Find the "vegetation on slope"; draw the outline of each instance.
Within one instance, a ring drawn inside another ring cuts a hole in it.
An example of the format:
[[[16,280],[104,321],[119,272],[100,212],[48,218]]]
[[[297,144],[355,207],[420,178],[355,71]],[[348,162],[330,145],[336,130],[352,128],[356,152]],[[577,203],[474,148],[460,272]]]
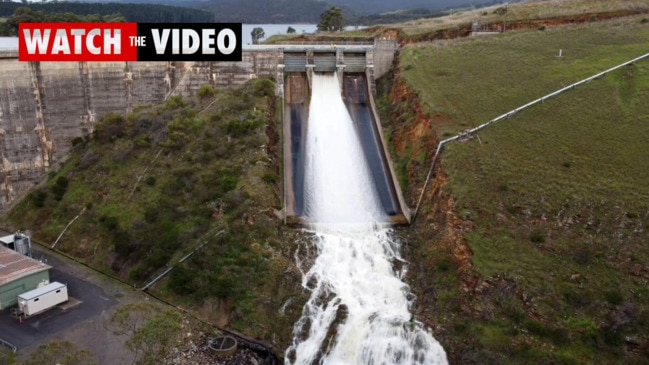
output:
[[[408,235],[415,268],[411,271],[419,296],[417,315],[434,326],[453,363],[570,363],[646,363],[649,359],[649,324],[647,227],[649,194],[646,143],[649,132],[649,64],[645,60],[536,106],[480,133],[479,139],[449,146],[443,156],[441,169],[422,210],[424,217]],[[407,47],[401,53],[399,72],[392,88],[389,131],[398,161],[402,161],[404,178],[420,188],[434,145],[439,139],[477,125],[547,93],[647,52],[649,29],[642,16],[567,28],[527,31]],[[415,104],[405,108],[394,103],[407,94],[398,94],[401,81],[420,98],[426,116],[422,118]],[[563,58],[556,57],[563,48]],[[425,134],[429,127],[435,134]]]
[[[300,283],[286,276],[285,269],[293,263],[284,241],[295,242],[294,238],[284,238],[273,211],[280,206],[277,120],[273,81],[253,80],[239,90],[214,92],[209,86],[202,87],[196,100],[183,100],[174,96],[162,105],[141,108],[126,118],[113,114],[104,116],[89,139],[77,139],[69,160],[57,171],[53,173],[11,212],[9,219],[14,228],[29,228],[37,241],[53,243],[69,222],[78,215],[57,244],[56,248],[140,287],[168,266],[175,266],[168,280],[157,285],[153,290],[171,301],[197,310],[213,323],[234,328],[253,335],[269,338],[275,333],[287,342],[293,321],[291,308],[279,319],[275,312],[287,299],[286,288]],[[178,259],[205,244],[188,260],[181,264]]]

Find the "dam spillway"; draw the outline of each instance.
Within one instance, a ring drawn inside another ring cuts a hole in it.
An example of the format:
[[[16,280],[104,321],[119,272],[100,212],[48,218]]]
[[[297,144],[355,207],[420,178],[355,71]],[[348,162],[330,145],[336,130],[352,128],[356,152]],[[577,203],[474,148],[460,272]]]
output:
[[[311,81],[313,75],[326,74],[336,74],[339,80],[341,96],[353,122],[353,130],[361,145],[364,157],[370,169],[371,182],[378,195],[383,212],[387,218],[387,224],[408,224],[410,217],[410,212],[403,198],[380,126],[380,122],[373,99],[373,69],[367,65],[365,54],[358,52],[343,53],[345,52],[332,53],[325,50],[321,52],[288,54],[284,58],[284,146],[285,216],[287,224],[308,224],[305,193],[306,145],[305,140],[309,127],[311,94]],[[332,144],[331,149],[338,148]]]
[[[303,309],[301,318],[294,324],[292,345],[286,350],[286,365],[404,365],[447,365],[445,351],[429,330],[411,314],[412,297],[409,287],[403,280],[407,271],[407,262],[400,256],[401,242],[386,225],[391,212],[386,207],[376,176],[384,172],[371,162],[373,154],[380,154],[380,147],[368,148],[369,142],[376,142],[369,127],[359,128],[359,123],[368,122],[372,118],[352,118],[348,102],[363,110],[363,88],[355,87],[363,78],[346,79],[347,104],[342,97],[340,80],[335,72],[311,74],[312,86],[306,130],[301,130],[303,142],[299,147],[304,150],[304,211],[305,223],[313,236],[306,242],[300,242],[295,256],[302,275],[302,287],[311,294]]]

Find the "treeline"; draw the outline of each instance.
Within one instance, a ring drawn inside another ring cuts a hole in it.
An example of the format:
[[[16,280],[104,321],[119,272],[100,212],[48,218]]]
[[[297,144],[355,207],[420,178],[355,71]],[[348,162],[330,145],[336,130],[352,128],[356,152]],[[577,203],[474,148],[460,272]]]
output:
[[[18,24],[22,22],[34,22],[38,23],[43,22],[124,22],[127,20],[120,14],[100,15],[96,14],[84,15],[78,15],[70,12],[64,13],[46,13],[42,11],[34,11],[28,7],[19,7],[12,16],[8,18],[5,22],[0,23],[0,36],[16,36],[18,32]]]
[[[320,20],[320,15],[332,5],[323,1],[307,0],[280,0],[270,1],[266,0],[262,1],[256,0],[240,0],[229,2],[208,2],[202,3],[201,8],[213,13],[217,21],[222,22],[265,23],[290,23],[299,22],[316,23]]]
[[[425,9],[412,9],[410,10],[398,11],[380,14],[360,16],[354,22],[359,25],[365,25],[384,24],[399,23],[418,19],[440,17],[448,14],[442,11],[432,11]]]
[[[46,14],[63,13],[69,13],[82,16],[92,15],[105,16],[111,16],[116,14],[120,14],[129,22],[163,22],[168,23],[191,22],[214,22],[215,18],[212,13],[198,9],[193,9],[163,5],[151,4],[93,3],[58,2],[56,3],[29,3],[29,7],[35,12],[42,12]],[[24,4],[12,2],[0,2],[0,17],[9,17],[13,15],[18,8],[26,6]]]

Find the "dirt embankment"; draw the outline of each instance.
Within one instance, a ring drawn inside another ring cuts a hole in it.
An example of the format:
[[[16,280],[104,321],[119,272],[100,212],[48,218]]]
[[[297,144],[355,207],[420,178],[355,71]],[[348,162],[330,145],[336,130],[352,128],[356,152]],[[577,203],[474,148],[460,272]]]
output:
[[[493,21],[479,24],[479,30],[482,32],[496,32],[532,29],[549,28],[567,25],[574,25],[597,21],[601,21],[643,14],[648,14],[646,10],[639,9],[637,10],[622,10],[607,12],[595,12],[540,19],[506,20],[506,18],[502,21]],[[400,44],[403,46],[409,44],[466,37],[471,35],[473,30],[471,22],[463,24],[459,24],[452,28],[438,30],[410,35],[403,32],[399,32]]]
[[[506,23],[506,30],[535,29],[542,26],[551,27],[580,24],[596,21],[601,21],[631,16],[648,13],[647,11],[641,10],[621,10],[617,11],[596,13],[596,12],[545,19],[534,19],[510,22]],[[499,24],[494,22],[491,26],[492,26],[499,31],[502,28],[498,28]]]

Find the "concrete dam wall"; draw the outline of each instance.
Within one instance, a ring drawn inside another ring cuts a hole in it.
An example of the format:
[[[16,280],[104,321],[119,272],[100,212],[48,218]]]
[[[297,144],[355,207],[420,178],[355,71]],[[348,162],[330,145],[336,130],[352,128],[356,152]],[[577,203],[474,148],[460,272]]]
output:
[[[17,61],[17,52],[5,52],[0,54],[0,168],[0,211],[4,211],[39,181],[49,169],[64,161],[71,147],[73,138],[86,136],[93,131],[95,123],[105,114],[110,112],[126,115],[136,106],[161,102],[174,95],[193,96],[202,85],[210,85],[216,89],[238,87],[253,78],[271,78],[277,81],[279,96],[284,94],[284,69],[285,54],[296,51],[307,52],[312,49],[325,47],[335,53],[342,48],[356,48],[352,45],[339,46],[331,45],[283,45],[244,47],[242,62],[39,62],[27,63]],[[395,41],[377,40],[374,45],[366,45],[359,48],[368,54],[368,59],[376,60],[375,71],[379,76],[390,69],[396,47]]]

